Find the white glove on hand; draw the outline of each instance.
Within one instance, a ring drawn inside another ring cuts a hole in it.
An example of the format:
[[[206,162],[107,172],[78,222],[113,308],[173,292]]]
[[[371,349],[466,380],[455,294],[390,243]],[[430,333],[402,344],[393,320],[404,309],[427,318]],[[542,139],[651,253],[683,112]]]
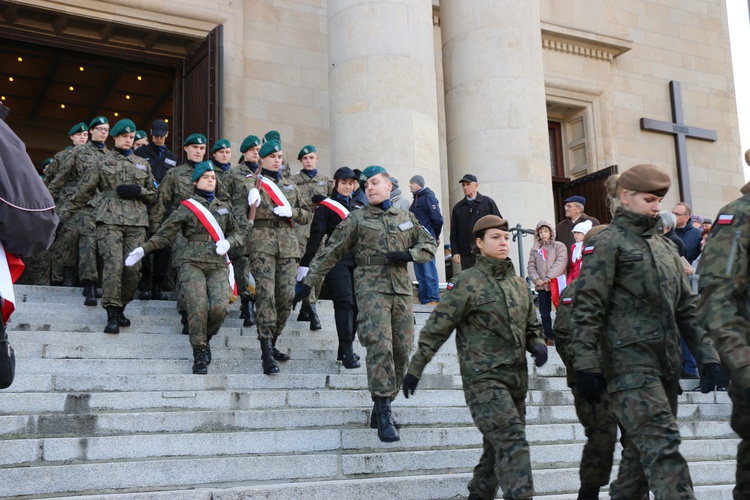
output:
[[[230,248],[230,242],[225,239],[221,239],[216,242],[216,253],[219,255],[224,255],[227,253]]]
[[[301,281],[305,278],[308,273],[309,269],[309,267],[299,266],[297,272],[296,277],[296,281]]]
[[[273,212],[280,217],[292,217],[293,213],[291,208],[286,206],[279,206],[275,208],[274,208]]]
[[[128,256],[125,261],[125,265],[129,267],[133,266],[143,258],[145,254],[143,247],[138,247],[131,252],[130,252]]]
[[[260,202],[260,194],[257,188],[252,188],[249,190],[248,197],[248,206],[252,206],[255,205],[256,207],[259,206]]]

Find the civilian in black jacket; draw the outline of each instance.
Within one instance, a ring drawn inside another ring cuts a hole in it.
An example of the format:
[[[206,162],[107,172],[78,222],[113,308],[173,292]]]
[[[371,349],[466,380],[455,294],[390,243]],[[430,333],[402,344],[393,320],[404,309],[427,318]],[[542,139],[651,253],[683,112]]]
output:
[[[409,188],[414,198],[409,210],[415,214],[420,223],[435,239],[438,244],[443,224],[443,220],[438,201],[432,190],[425,186],[425,181],[422,175],[414,175],[409,182]],[[439,289],[439,279],[435,260],[424,263],[414,263],[414,272],[419,285],[418,289],[419,299],[421,304],[437,305],[440,300]]]
[[[461,271],[474,266],[474,256],[472,252],[474,243],[474,237],[472,231],[475,223],[482,217],[486,215],[494,215],[503,218],[496,204],[491,198],[478,193],[478,178],[472,174],[466,174],[460,181],[465,197],[453,207],[451,218],[451,231],[450,240],[454,263],[461,264]]]

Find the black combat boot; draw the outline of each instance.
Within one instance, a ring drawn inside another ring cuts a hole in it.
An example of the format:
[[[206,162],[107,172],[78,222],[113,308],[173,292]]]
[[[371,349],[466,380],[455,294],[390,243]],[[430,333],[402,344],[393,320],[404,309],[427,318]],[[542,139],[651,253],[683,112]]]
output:
[[[468,500],[482,500],[482,498],[477,494],[471,491],[467,499]]]
[[[581,485],[578,494],[577,500],[598,500],[599,498],[600,487],[595,487],[591,486]]]
[[[297,321],[301,321],[305,322],[310,321],[310,316],[309,305],[307,304],[303,301],[300,307],[300,311],[296,320]]]
[[[180,332],[184,335],[189,335],[188,318],[187,313],[183,311],[180,311],[181,319],[181,324],[183,325],[182,332]]]
[[[151,293],[151,300],[168,300],[168,296],[162,292],[163,278],[159,278],[153,277],[153,281]]]
[[[256,324],[256,315],[254,309],[254,301],[248,298],[246,307],[244,311],[245,313],[243,324],[243,326],[248,327],[252,326]]]
[[[207,374],[206,351],[206,347],[198,347],[193,349],[194,359],[194,363],[192,368],[193,374]]]
[[[347,343],[352,344],[355,336],[354,331],[354,315],[353,310],[339,307],[334,309],[334,319],[339,339],[337,358],[337,361],[344,361],[344,355],[343,348]],[[354,352],[354,356],[356,360],[360,360],[360,356]]]
[[[384,442],[392,442],[399,441],[400,439],[397,428],[395,426],[392,420],[391,413],[390,398],[374,397],[374,405],[379,439]]]
[[[120,309],[116,306],[106,306],[107,318],[107,324],[104,330],[104,333],[117,334],[120,332],[119,327],[118,318],[119,320],[118,309]]]
[[[249,299],[250,298],[241,296],[241,302],[239,318],[243,320],[246,316],[246,311],[249,300]]]
[[[272,342],[272,346],[273,358],[278,361],[286,361],[290,360],[290,358],[287,354],[280,351],[276,348],[276,340],[278,339],[274,338]]]
[[[322,328],[319,318],[317,313],[315,304],[308,304],[308,308],[310,320],[310,330],[314,331],[321,330]]]
[[[378,427],[375,404],[374,406],[371,413],[370,422],[370,428],[375,429],[379,428]],[[391,412],[391,421],[393,425],[396,429],[400,429],[401,427],[400,423],[396,421]]]
[[[347,343],[349,344],[339,345],[339,348],[342,352],[342,364],[346,369],[350,369],[359,368],[361,365],[356,356],[353,350],[353,346],[351,342]]]
[[[124,310],[125,306],[123,306],[118,308],[118,322],[119,326],[128,327],[131,325],[131,321],[127,318],[124,315]]]
[[[62,286],[67,287],[74,287],[74,268],[66,266],[63,269],[63,279]]]
[[[260,340],[262,355],[262,365],[264,374],[271,375],[279,373],[279,368],[274,359],[272,341],[269,339]]]
[[[207,336],[207,339],[205,351],[206,351],[205,356],[206,365],[210,365],[210,364],[212,360],[212,355],[210,345],[210,343],[212,336]]]
[[[88,283],[84,284],[83,290],[85,298],[84,305],[89,306],[97,306],[97,301],[95,295],[95,284],[90,282],[86,282]]]

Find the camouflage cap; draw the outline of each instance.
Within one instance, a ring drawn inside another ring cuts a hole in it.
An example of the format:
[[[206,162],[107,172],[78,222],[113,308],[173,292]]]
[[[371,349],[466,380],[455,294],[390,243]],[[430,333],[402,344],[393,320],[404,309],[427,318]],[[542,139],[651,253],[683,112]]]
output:
[[[281,143],[281,139],[280,134],[279,132],[275,130],[271,130],[266,133],[263,138],[263,143],[265,143],[272,140],[276,140],[277,142]]]
[[[261,141],[257,136],[253,135],[248,135],[242,142],[240,146],[240,153],[244,153],[253,147],[259,146],[261,145]]]
[[[620,187],[637,192],[650,193],[661,197],[666,194],[671,184],[671,180],[669,175],[664,169],[652,164],[640,164],[632,167],[624,172],[619,176],[618,183]]]
[[[297,159],[299,160],[304,156],[311,153],[316,152],[316,150],[314,146],[310,145],[306,145],[299,151]]]
[[[110,132],[110,136],[115,137],[124,134],[135,133],[137,129],[133,121],[129,119],[121,119],[111,128]]]
[[[194,168],[191,178],[191,182],[197,182],[204,173],[208,171],[215,171],[215,168],[212,162],[210,161],[204,161],[197,164]]]
[[[600,232],[607,227],[608,227],[608,224],[603,224],[592,227],[589,231],[588,231],[584,237],[583,242],[583,246],[586,246],[593,236],[594,236]]]
[[[480,218],[475,224],[472,231],[475,235],[480,232],[491,228],[495,228],[503,230],[508,232],[509,226],[508,221],[498,216],[494,215],[487,215]]]
[[[381,166],[373,165],[369,166],[362,171],[360,179],[364,181],[378,174],[387,173],[386,169]]]
[[[211,154],[222,149],[226,149],[231,147],[231,146],[230,142],[226,139],[221,139],[214,144],[211,150]]]
[[[90,130],[94,128],[99,125],[108,124],[110,124],[109,123],[106,117],[102,116],[99,116],[95,118],[89,123],[88,129]]]
[[[207,139],[203,134],[195,133],[188,136],[183,143],[183,147],[194,144],[203,145],[207,144]]]
[[[142,139],[147,138],[147,133],[143,130],[137,130],[135,134],[135,140],[137,141]]]
[[[75,125],[69,130],[68,135],[71,136],[81,132],[84,132],[88,130],[88,128],[84,122],[82,122]]]
[[[280,152],[282,150],[281,145],[277,140],[269,140],[263,144],[258,155],[262,158],[264,158],[272,153],[276,152]]]

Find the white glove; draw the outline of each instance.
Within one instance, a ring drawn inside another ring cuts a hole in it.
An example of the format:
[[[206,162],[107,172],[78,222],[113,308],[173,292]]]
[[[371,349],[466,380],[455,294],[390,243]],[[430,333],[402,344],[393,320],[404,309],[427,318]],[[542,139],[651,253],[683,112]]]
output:
[[[296,281],[301,281],[305,278],[308,273],[309,269],[309,267],[299,266],[297,272],[296,277]]]
[[[292,217],[293,213],[291,208],[286,206],[279,206],[275,208],[274,208],[273,212],[280,217]]]
[[[143,247],[138,247],[131,252],[130,252],[128,256],[125,261],[125,265],[129,267],[133,266],[143,258],[145,254]]]
[[[230,248],[230,242],[225,239],[221,239],[216,242],[216,253],[219,255],[224,255],[227,253]]]
[[[259,206],[260,202],[260,194],[257,188],[252,188],[249,190],[248,197],[248,206],[252,206],[255,205],[256,207]]]

